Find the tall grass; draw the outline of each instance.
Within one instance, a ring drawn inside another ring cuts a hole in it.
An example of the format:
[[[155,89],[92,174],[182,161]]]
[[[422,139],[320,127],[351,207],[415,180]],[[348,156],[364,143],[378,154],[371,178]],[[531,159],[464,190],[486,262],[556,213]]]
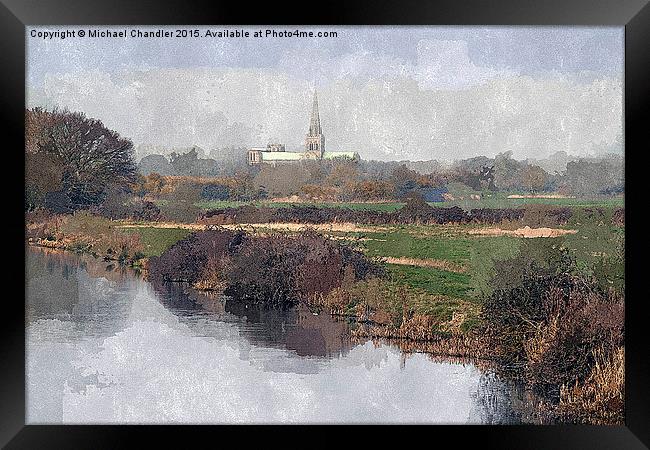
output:
[[[558,409],[559,414],[567,420],[575,422],[600,425],[607,424],[624,424],[625,380],[625,348],[622,346],[611,353],[601,348],[596,349],[593,354],[594,364],[590,373],[583,382],[562,386],[560,392],[560,401]]]
[[[71,215],[42,217],[35,227],[27,226],[29,235],[39,243],[52,242],[49,245],[74,251],[90,253],[94,255],[116,260],[126,263],[133,263],[144,257],[144,248],[138,235],[123,232],[116,228],[114,223],[108,219],[93,214],[87,211],[78,211]]]
[[[527,381],[546,397],[560,414],[582,410],[580,421],[591,423],[618,421],[623,413],[623,403],[615,399],[622,398],[622,363],[620,351],[624,344],[624,294],[611,287],[603,287],[593,276],[580,270],[565,250],[558,249],[555,260],[549,249],[549,264],[543,267],[533,261],[526,262],[520,257],[501,263],[501,270],[495,278],[496,289],[484,301],[482,315],[483,333],[489,341],[495,355],[500,361],[504,370]]]

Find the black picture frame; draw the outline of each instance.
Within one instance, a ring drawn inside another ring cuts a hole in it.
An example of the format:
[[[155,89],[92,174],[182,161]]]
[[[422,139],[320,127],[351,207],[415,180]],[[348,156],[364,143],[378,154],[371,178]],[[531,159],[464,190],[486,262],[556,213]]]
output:
[[[5,229],[17,235],[6,237],[6,244],[16,253],[7,257],[10,272],[6,282],[20,279],[24,258],[23,168],[25,85],[25,27],[31,25],[87,25],[226,24],[377,25],[540,25],[625,26],[625,149],[626,193],[626,235],[633,236],[626,248],[626,289],[629,300],[626,305],[626,426],[437,426],[422,433],[422,437],[431,439],[432,444],[450,439],[454,446],[485,446],[506,449],[539,448],[642,449],[650,445],[650,403],[648,383],[650,371],[644,337],[643,292],[639,287],[643,276],[642,246],[636,244],[636,235],[640,234],[643,193],[641,185],[646,125],[643,112],[648,108],[650,95],[650,51],[650,7],[647,0],[510,0],[496,2],[481,0],[423,2],[374,0],[292,4],[175,0],[154,1],[24,0],[1,0],[0,11],[1,28],[0,53],[2,60],[2,123],[10,139],[4,146],[5,207],[12,206],[17,210],[5,215]],[[24,304],[20,304],[20,288],[17,293],[5,295],[2,331],[1,412],[0,443],[7,448],[116,448],[131,445],[133,436],[187,446],[187,438],[201,434],[211,438],[223,436],[223,428],[186,426],[177,427],[135,426],[47,426],[25,425],[25,387]],[[256,429],[262,439],[291,443],[289,434],[301,431],[306,439],[322,430],[309,430],[303,426]],[[382,433],[352,431],[353,444],[368,445]],[[399,439],[411,438],[416,426],[387,432]],[[252,434],[238,427],[226,427],[248,441]],[[336,431],[327,435],[333,437],[331,445],[340,445],[342,439]]]

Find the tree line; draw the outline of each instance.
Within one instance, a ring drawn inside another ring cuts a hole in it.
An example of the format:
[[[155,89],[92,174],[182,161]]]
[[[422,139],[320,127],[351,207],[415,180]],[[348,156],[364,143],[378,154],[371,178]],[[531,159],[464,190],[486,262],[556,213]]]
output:
[[[55,109],[50,111],[38,107],[25,111],[26,168],[25,191],[25,210],[42,207],[59,212],[68,212],[96,207],[112,208],[129,203],[142,206],[146,201],[167,204],[169,209],[203,200],[234,200],[245,201],[294,196],[313,201],[400,201],[415,195],[430,201],[452,200],[454,195],[476,195],[482,192],[559,193],[581,196],[613,195],[623,193],[623,159],[619,156],[574,159],[567,162],[565,171],[550,173],[540,165],[514,159],[509,151],[492,158],[481,156],[445,164],[435,161],[380,161],[364,160],[353,162],[347,160],[307,161],[290,164],[247,166],[245,148],[232,148],[211,152],[207,159],[201,149],[193,148],[183,153],[172,153],[168,156],[152,153],[136,163],[133,143],[107,127],[99,120],[87,117],[83,113]]]

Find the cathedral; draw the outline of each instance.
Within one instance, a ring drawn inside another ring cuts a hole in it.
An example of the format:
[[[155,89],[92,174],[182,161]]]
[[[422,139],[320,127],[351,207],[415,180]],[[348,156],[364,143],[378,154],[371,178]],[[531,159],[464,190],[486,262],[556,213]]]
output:
[[[305,139],[305,147],[303,152],[287,152],[284,144],[269,144],[265,147],[255,147],[248,150],[248,165],[255,165],[265,163],[274,164],[310,160],[322,160],[345,159],[356,161],[360,160],[357,152],[329,152],[325,151],[325,137],[322,131],[319,114],[318,101],[316,92],[314,92],[313,102],[308,133]]]

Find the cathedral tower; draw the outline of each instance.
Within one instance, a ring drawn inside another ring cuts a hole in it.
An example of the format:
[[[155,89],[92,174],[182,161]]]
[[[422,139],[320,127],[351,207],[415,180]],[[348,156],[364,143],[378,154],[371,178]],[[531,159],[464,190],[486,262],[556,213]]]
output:
[[[318,107],[318,103],[316,91],[314,91],[313,106],[310,120],[309,131],[305,141],[305,151],[314,154],[320,159],[322,157],[325,150],[325,138],[322,132],[319,115]]]

